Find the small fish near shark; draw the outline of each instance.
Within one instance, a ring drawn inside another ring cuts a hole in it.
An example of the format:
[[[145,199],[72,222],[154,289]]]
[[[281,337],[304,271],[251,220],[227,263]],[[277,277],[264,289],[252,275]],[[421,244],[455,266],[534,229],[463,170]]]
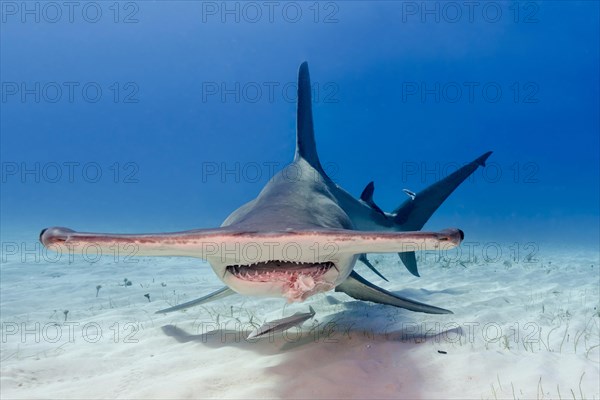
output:
[[[289,317],[267,322],[254,330],[248,335],[247,339],[252,339],[259,338],[279,332],[285,331],[293,327],[298,326],[310,319],[316,314],[315,310],[309,305],[309,313],[300,313],[298,312]]]
[[[309,71],[306,61],[299,67],[298,82],[296,148],[294,160],[285,168],[294,167],[294,180],[282,171],[275,175],[255,198],[231,213],[220,227],[179,232],[138,234],[114,234],[77,232],[67,228],[55,227],[42,230],[40,240],[45,246],[55,250],[64,246],[71,249],[91,244],[103,251],[122,245],[135,246],[137,256],[190,256],[207,260],[216,275],[225,285],[222,289],[201,298],[159,311],[167,313],[202,304],[237,293],[250,296],[280,297],[292,302],[301,302],[316,294],[333,290],[344,293],[356,299],[393,306],[424,313],[443,314],[451,311],[412,300],[395,294],[373,284],[353,270],[359,259],[379,276],[386,280],[367,259],[367,253],[398,253],[404,265],[414,275],[419,276],[415,251],[449,249],[459,245],[465,236],[460,229],[448,229],[437,232],[419,231],[449,195],[479,167],[484,165],[491,152],[487,152],[443,179],[417,193],[405,190],[409,197],[392,212],[385,212],[373,201],[374,183],[369,183],[358,200],[327,177],[318,156],[314,134]],[[269,327],[252,333],[256,337],[263,335],[269,329],[283,330],[307,320],[307,313],[271,322]]]

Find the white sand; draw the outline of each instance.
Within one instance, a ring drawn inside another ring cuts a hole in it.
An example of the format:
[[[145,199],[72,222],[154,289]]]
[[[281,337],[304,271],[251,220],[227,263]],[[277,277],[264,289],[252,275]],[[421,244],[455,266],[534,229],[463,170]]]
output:
[[[92,265],[77,257],[73,263],[27,259],[24,263],[19,255],[3,255],[1,274],[1,398],[12,398],[439,398],[600,399],[599,255],[597,249],[562,252],[541,246],[537,261],[525,262],[523,254],[509,262],[509,244],[501,245],[505,255],[495,262],[462,258],[464,266],[455,262],[438,264],[430,254],[420,261],[421,278],[411,277],[394,256],[370,256],[391,283],[383,282],[359,263],[357,271],[375,283],[421,301],[453,310],[455,315],[429,315],[356,301],[339,292],[316,296],[303,304],[285,306],[283,300],[246,298],[236,295],[207,305],[164,316],[153,314],[156,310],[198,297],[221,286],[209,267],[201,260],[169,258],[141,259],[136,265],[104,259]],[[302,333],[293,329],[286,334],[247,343],[244,338],[254,324],[308,310],[308,303],[318,312],[314,320],[304,323]],[[124,287],[124,277],[133,283]],[[96,285],[102,286],[96,298]],[[149,292],[151,303],[143,295]]]

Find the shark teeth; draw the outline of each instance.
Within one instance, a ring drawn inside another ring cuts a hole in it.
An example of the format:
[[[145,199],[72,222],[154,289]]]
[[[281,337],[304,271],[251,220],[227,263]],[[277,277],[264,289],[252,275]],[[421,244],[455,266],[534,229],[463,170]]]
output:
[[[306,263],[295,261],[287,261],[273,260],[273,261],[253,263],[242,265],[233,265],[227,266],[227,271],[238,278],[246,281],[259,282],[281,282],[292,283],[309,278],[315,280],[321,277],[332,268],[337,268],[333,262],[313,263]]]

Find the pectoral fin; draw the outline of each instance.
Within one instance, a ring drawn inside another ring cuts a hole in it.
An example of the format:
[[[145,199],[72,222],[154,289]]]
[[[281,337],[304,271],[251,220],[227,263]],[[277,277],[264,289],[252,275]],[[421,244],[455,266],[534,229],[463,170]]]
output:
[[[368,259],[366,254],[361,254],[358,259],[360,261],[368,267],[373,272],[381,278],[387,282],[389,282],[372,264]],[[405,254],[403,253],[398,253],[401,254]]]
[[[339,292],[343,292],[352,297],[359,300],[368,301],[403,308],[412,311],[434,314],[452,314],[451,311],[422,303],[399,296],[392,293],[369,282],[353,271],[347,279],[341,284],[336,287],[335,291]]]
[[[197,306],[235,294],[235,292],[228,287],[224,287],[212,293],[202,297],[171,307],[162,310],[156,311],[156,314],[164,314]]]

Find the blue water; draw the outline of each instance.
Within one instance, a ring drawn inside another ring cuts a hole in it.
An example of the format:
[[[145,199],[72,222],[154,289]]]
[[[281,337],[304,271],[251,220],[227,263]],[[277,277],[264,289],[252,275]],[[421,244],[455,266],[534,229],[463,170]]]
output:
[[[17,236],[35,240],[42,227],[58,225],[86,231],[169,231],[218,226],[232,210],[255,196],[275,170],[291,160],[294,149],[295,119],[294,83],[300,62],[308,60],[315,91],[314,107],[316,138],[321,159],[335,181],[357,197],[370,179],[376,182],[375,200],[387,211],[406,199],[403,188],[418,191],[487,151],[494,150],[487,169],[480,169],[447,200],[425,228],[461,227],[471,238],[483,237],[523,243],[541,240],[598,247],[599,237],[599,2],[482,2],[472,11],[462,2],[354,2],[236,3],[181,1],[75,3],[73,10],[59,3],[5,1],[1,6],[1,156],[2,160],[1,227],[4,241]]]

